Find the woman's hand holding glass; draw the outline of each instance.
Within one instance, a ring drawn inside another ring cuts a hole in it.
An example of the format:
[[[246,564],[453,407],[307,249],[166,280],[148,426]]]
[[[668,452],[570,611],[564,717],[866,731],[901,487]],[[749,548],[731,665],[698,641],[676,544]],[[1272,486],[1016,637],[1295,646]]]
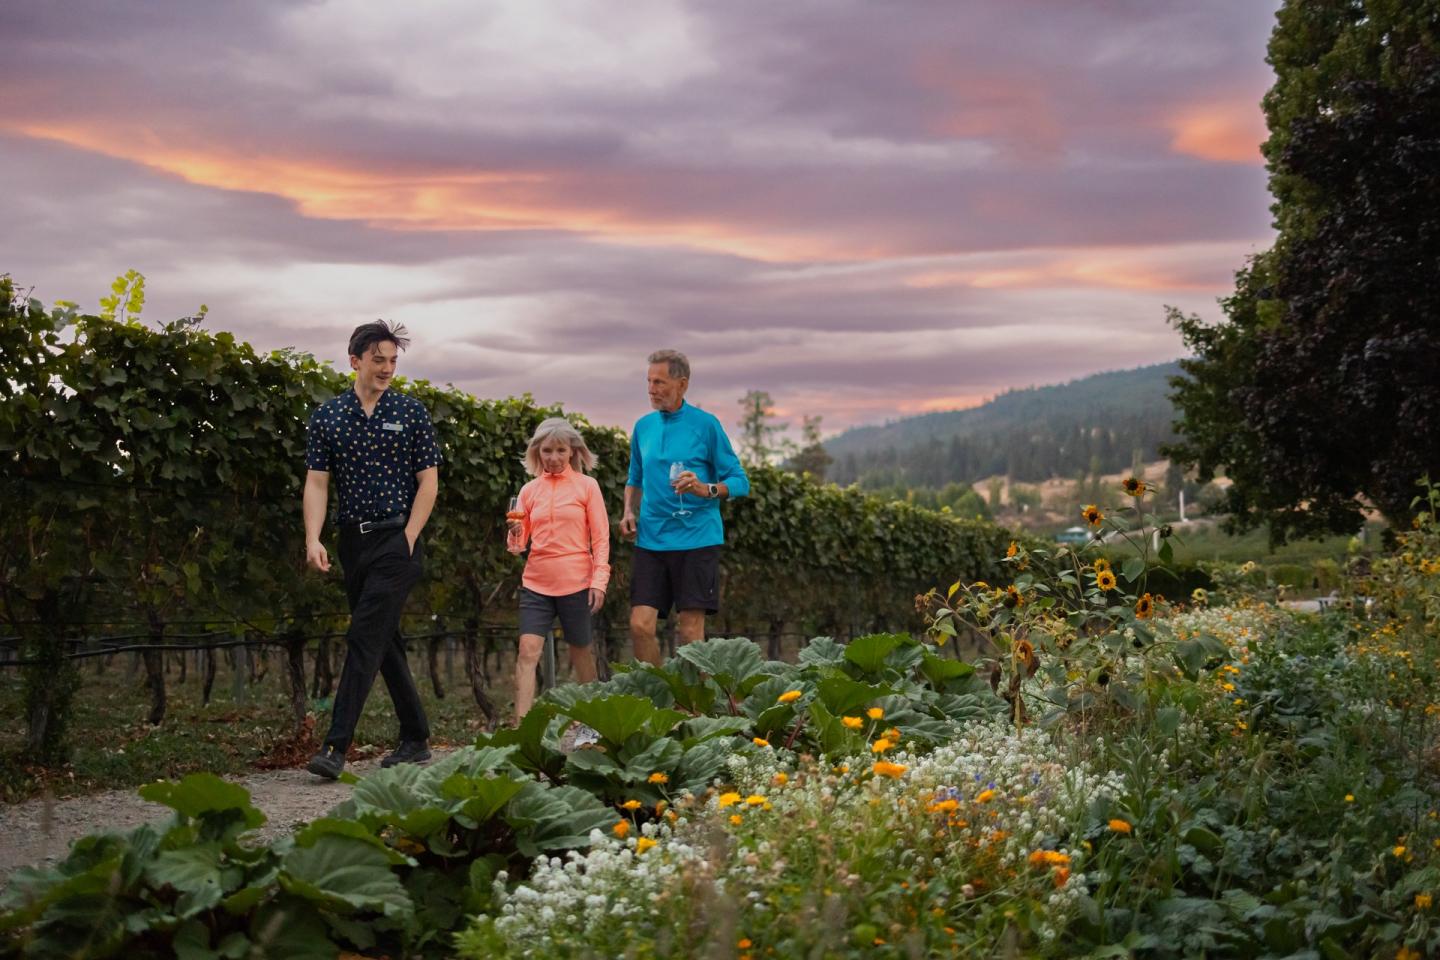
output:
[[[512,496],[509,500],[506,513],[507,529],[507,551],[513,554],[521,554],[524,549],[524,542],[523,522],[525,518],[525,513],[518,496]]]

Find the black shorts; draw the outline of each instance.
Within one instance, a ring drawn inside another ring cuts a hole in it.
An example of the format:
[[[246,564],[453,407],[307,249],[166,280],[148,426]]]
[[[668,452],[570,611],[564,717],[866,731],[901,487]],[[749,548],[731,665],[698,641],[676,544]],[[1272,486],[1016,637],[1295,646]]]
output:
[[[564,640],[572,646],[583,647],[591,644],[592,638],[588,588],[569,595],[557,596],[544,595],[522,586],[519,591],[519,634],[543,636],[550,631],[557,617],[560,621]]]
[[[667,616],[672,607],[677,610],[702,610],[709,615],[718,612],[719,563],[722,549],[721,544],[685,550],[654,551],[636,546],[634,553],[631,581],[631,606],[650,606],[656,608],[662,617]]]

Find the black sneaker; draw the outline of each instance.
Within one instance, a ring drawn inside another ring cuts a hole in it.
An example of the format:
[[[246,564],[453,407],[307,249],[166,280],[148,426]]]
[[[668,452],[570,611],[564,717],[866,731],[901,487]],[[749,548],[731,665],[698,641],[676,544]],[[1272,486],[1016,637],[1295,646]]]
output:
[[[307,766],[307,771],[317,776],[333,780],[338,779],[343,769],[345,762],[345,753],[331,745],[325,745],[311,760]]]
[[[406,763],[425,763],[431,759],[431,753],[429,749],[427,740],[415,741],[402,740],[394,751],[381,760],[381,768],[387,768]]]

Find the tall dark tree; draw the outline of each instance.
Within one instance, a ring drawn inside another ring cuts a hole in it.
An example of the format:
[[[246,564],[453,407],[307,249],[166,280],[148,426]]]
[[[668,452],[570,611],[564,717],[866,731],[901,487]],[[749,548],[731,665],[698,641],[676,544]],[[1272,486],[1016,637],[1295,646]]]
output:
[[[1398,524],[1409,520],[1416,479],[1427,472],[1440,478],[1440,29],[1440,0],[1285,0],[1268,50],[1277,81],[1263,101],[1271,134],[1265,146],[1278,238],[1238,274],[1235,295],[1223,302],[1227,321],[1212,326],[1172,311],[1170,316],[1195,356],[1173,382],[1180,440],[1166,451],[1181,462],[1198,466],[1203,481],[1222,466],[1233,481],[1225,503],[1235,528],[1269,524],[1273,540],[1357,528],[1367,500]]]

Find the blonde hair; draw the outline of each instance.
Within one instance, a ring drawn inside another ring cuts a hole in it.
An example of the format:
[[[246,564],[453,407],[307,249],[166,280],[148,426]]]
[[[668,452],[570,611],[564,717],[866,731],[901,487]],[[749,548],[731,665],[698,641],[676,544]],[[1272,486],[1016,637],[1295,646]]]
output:
[[[552,417],[541,422],[537,427],[521,460],[530,476],[538,476],[544,471],[538,448],[547,440],[554,439],[565,442],[571,449],[570,465],[576,472],[583,473],[595,467],[598,459],[589,449],[582,435],[569,421],[562,417]]]

